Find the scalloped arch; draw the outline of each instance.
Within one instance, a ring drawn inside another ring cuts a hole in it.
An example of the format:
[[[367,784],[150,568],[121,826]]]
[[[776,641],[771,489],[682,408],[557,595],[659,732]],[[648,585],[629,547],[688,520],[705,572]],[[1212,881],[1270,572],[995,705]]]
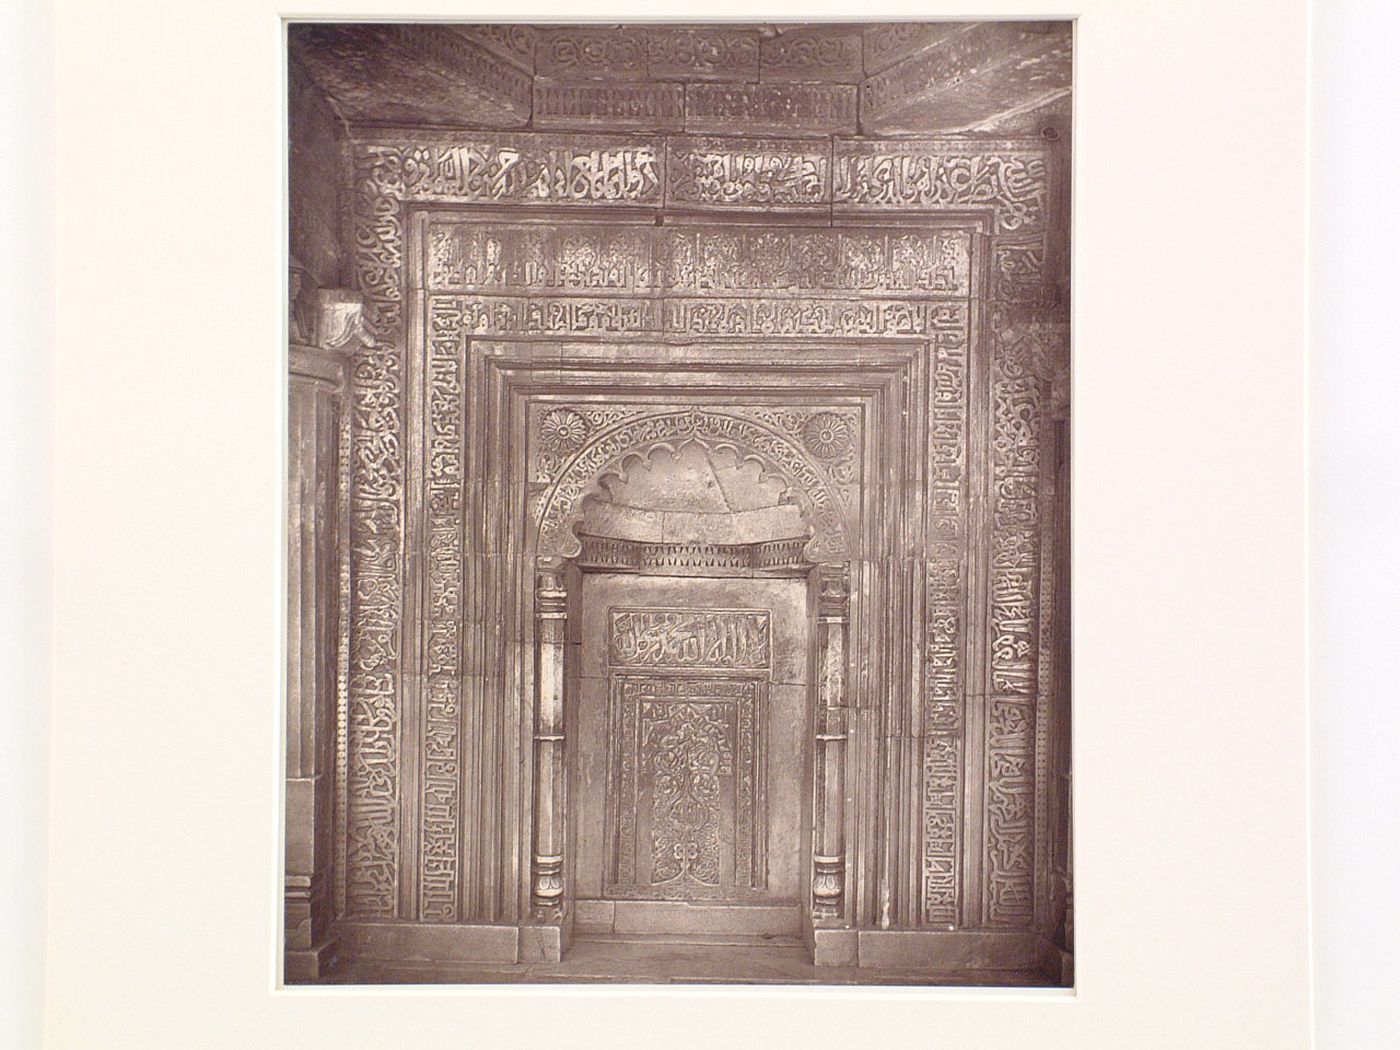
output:
[[[844,561],[850,556],[847,523],[838,498],[825,477],[802,449],[785,436],[751,420],[708,409],[685,409],[635,418],[600,432],[572,457],[545,496],[539,516],[538,555],[545,557],[576,557],[581,547],[573,528],[582,513],[584,500],[607,474],[625,475],[624,462],[634,456],[648,457],[658,446],[676,449],[693,440],[712,450],[730,448],[739,461],[755,460],[765,474],[779,477],[814,529],[805,554],[814,563]]]

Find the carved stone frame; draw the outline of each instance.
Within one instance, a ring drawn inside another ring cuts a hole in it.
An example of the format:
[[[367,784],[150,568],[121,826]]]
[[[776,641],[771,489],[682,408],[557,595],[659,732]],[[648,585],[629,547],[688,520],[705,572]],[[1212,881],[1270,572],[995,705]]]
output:
[[[626,347],[528,341],[482,340],[469,344],[469,385],[487,391],[486,398],[501,405],[505,417],[488,434],[523,435],[530,400],[576,405],[591,399],[613,402],[630,389],[633,397],[656,401],[661,416],[674,414],[664,407],[684,402],[722,414],[743,405],[856,406],[883,441],[862,442],[862,477],[905,476],[910,469],[892,421],[922,414],[910,392],[927,388],[919,378],[927,361],[919,341],[883,341],[877,346],[860,345],[861,369],[844,368],[858,344],[806,346],[810,371],[795,381],[787,345],[750,343],[674,347],[637,341]],[[845,782],[872,784],[878,767],[875,698],[885,691],[877,685],[861,705],[859,690],[845,684],[853,677],[846,629],[872,650],[876,636],[901,637],[891,621],[901,606],[880,599],[899,588],[878,569],[889,541],[878,524],[904,520],[889,504],[908,491],[902,486],[872,485],[863,490],[853,524],[850,557],[778,570],[780,574],[809,576],[814,596],[813,642],[819,657],[813,747],[822,790],[814,876],[813,918],[826,926],[851,927],[856,920],[855,895],[843,892],[847,878],[843,843],[855,840],[856,815],[841,803]],[[522,649],[537,656],[512,667],[522,697],[536,696],[533,769],[523,760],[528,745],[522,740],[518,769],[533,773],[534,784],[521,783],[520,796],[534,800],[533,834],[548,847],[520,857],[520,900],[529,901],[534,921],[558,926],[565,916],[558,906],[566,821],[560,814],[543,819],[545,811],[564,804],[563,743],[569,705],[560,653],[571,592],[569,564],[555,553],[540,559],[529,520],[513,524],[500,518],[511,551],[500,564],[502,594],[512,579],[535,579],[534,593],[515,592],[502,619],[522,626]],[[510,479],[491,477],[483,485],[488,491],[525,492],[526,449],[497,447],[490,437],[482,462],[502,464]],[[855,892],[876,895],[869,883],[879,859],[868,854],[850,859]],[[857,747],[843,748],[850,721],[856,723]],[[858,793],[857,804],[878,810],[881,800]],[[881,668],[863,671],[865,682],[880,682]],[[732,377],[729,386],[715,385],[724,374]],[[522,711],[523,729],[532,720]]]
[[[1054,917],[1046,838],[1047,757],[1059,627],[1038,614],[1037,595],[1052,595],[1055,568],[1047,553],[1040,447],[1052,376],[1063,372],[1066,344],[1062,315],[1045,306],[1061,249],[1044,214],[1061,196],[1033,159],[1009,180],[1001,151],[1044,157],[1043,143],[836,142],[837,159],[852,166],[837,183],[830,223],[961,227],[976,231],[968,340],[964,350],[962,459],[946,495],[973,478],[987,487],[966,486],[953,536],[938,536],[926,553],[899,552],[902,582],[889,593],[927,616],[921,639],[949,624],[954,676],[946,705],[916,681],[885,691],[884,679],[931,671],[918,648],[884,667],[859,666],[851,679],[856,695],[889,697],[878,711],[851,713],[882,751],[871,769],[845,756],[860,835],[852,841],[846,904],[852,923],[863,927],[1051,929]],[[506,213],[489,203],[522,191],[443,190],[433,150],[353,145],[358,279],[372,310],[373,345],[357,356],[354,369],[351,669],[342,705],[349,802],[337,829],[336,914],[444,922],[519,923],[530,891],[528,851],[517,836],[504,877],[478,867],[466,886],[467,849],[496,850],[523,826],[529,793],[504,789],[495,807],[467,798],[461,725],[453,745],[458,793],[428,798],[423,756],[399,751],[400,741],[420,739],[433,710],[461,720],[462,698],[449,685],[473,671],[438,659],[462,643],[430,615],[441,604],[476,600],[479,565],[433,552],[438,519],[410,521],[421,492],[431,511],[454,488],[471,500],[463,433],[434,433],[419,447],[428,384],[417,377],[418,362],[475,398],[464,361],[441,360],[425,329],[415,239],[426,210],[461,201],[461,214],[589,223],[662,220],[645,177],[623,189],[613,206],[579,198],[550,213],[544,200],[516,200]],[[414,822],[425,802],[442,799],[459,852],[451,857],[451,899],[429,907],[418,880],[440,866]],[[929,823],[938,807],[946,809],[949,907],[932,907],[913,860],[933,842],[945,843],[943,825]],[[520,697],[535,664],[519,656],[535,627],[528,616],[500,649],[503,691]],[[951,184],[946,194],[920,164],[957,163],[980,148],[996,178]],[[869,173],[890,161],[917,192],[891,199]],[[930,503],[949,508],[937,485],[938,456],[907,457],[909,475],[931,471]],[[861,361],[872,340],[818,340],[848,346],[844,359]],[[998,858],[1015,857],[1012,881],[998,889]],[[939,575],[941,543],[959,565],[950,577]],[[533,572],[517,574],[526,604],[535,600]],[[524,729],[524,713],[506,699],[498,711]],[[996,786],[996,778],[1030,763],[1035,772]],[[811,218],[760,214],[751,217],[777,225]],[[869,601],[862,584],[852,581],[852,610]],[[852,613],[853,650],[861,651],[859,614]],[[1019,794],[1023,781],[1035,796],[1030,816]]]

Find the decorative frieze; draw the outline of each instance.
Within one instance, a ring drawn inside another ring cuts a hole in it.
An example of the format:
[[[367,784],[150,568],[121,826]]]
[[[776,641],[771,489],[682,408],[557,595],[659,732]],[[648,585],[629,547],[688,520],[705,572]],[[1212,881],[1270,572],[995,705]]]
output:
[[[872,24],[862,27],[864,71],[868,74],[872,74],[943,39],[964,31],[975,23],[930,21],[926,22],[889,22]]]
[[[994,486],[990,619],[993,691],[1002,694],[1029,697],[1034,696],[1036,636],[1036,579],[1038,568],[1038,477],[1034,470],[1039,447],[1029,444],[1008,448],[995,475]],[[1035,425],[1038,400],[1033,380],[1025,383],[1007,383],[998,389],[995,425],[1000,429],[995,441],[1011,440],[1010,431]],[[1020,470],[1007,460],[1020,460],[1024,465]]]
[[[485,133],[467,139],[421,145],[357,144],[357,162],[378,170],[378,181],[397,199],[417,201],[555,203],[663,203],[663,157],[660,139],[600,136]],[[1045,147],[1030,141],[997,141],[973,151],[966,142],[944,139],[885,141],[837,138],[830,163],[831,201],[841,206],[930,210],[987,207],[995,211],[997,232],[1031,233],[1042,228],[1049,191]],[[705,203],[823,203],[827,169],[821,154],[799,140],[735,139],[728,146],[712,139],[678,139],[671,152],[683,166],[671,191],[678,201]],[[761,116],[750,120],[737,111],[767,105],[763,92],[833,92],[847,90],[843,85],[738,86],[694,85],[687,88],[687,107],[697,92],[708,92],[716,113],[735,109],[733,119],[758,132],[765,130]]]
[[[990,678],[986,736],[985,851],[985,920],[992,926],[1023,926],[1033,919],[1035,778],[1039,627],[1041,435],[1045,382],[1037,372],[1040,341],[1034,323],[1007,308],[993,308],[992,429],[991,466],[993,485],[988,615]]]
[[[801,298],[694,298],[642,299],[629,297],[476,295],[469,297],[434,297],[452,304],[463,332],[477,336],[531,335],[609,337],[641,336],[788,337],[852,337],[875,336],[936,338],[937,345],[952,349],[965,344],[966,304],[931,301]]]
[[[986,861],[986,923],[991,926],[1028,927],[1033,919],[1034,777],[1034,704],[1019,699],[993,698],[988,705],[987,754],[987,781],[985,811]]]
[[[617,29],[571,26],[542,30],[536,46],[535,58],[537,75],[549,77],[598,77],[617,78],[646,76],[648,43],[645,31],[640,28]]]
[[[913,307],[927,300],[935,328],[961,324],[966,308],[956,301],[969,294],[971,241],[968,231],[870,227],[779,229],[749,226],[574,226],[563,230],[543,225],[436,222],[428,230],[426,272],[429,290],[532,293],[595,292],[645,296],[658,291],[671,295],[744,294],[889,298],[909,296]]]
[[[961,346],[960,324],[965,314],[963,305],[907,300],[766,299],[673,298],[664,302],[663,331],[666,335],[828,337],[899,336],[930,336],[948,329]]]
[[[966,23],[959,31],[934,38],[934,43],[910,54],[888,68],[867,78],[862,87],[862,104],[869,116],[877,116],[893,108],[902,108],[915,102],[927,91],[948,86],[973,74],[989,62],[1016,57],[1011,46],[1026,36],[1014,24],[991,22]]]
[[[478,295],[470,297],[446,297],[460,313],[461,330],[469,335],[482,336],[534,335],[617,336],[636,334],[659,334],[661,330],[661,305],[655,301],[624,298],[605,298],[570,296],[510,296]]]
[[[488,48],[518,64],[528,72],[533,72],[535,47],[537,31],[535,27],[528,25],[505,23],[484,23],[472,25],[442,27],[455,32]]]
[[[463,609],[464,563],[463,487],[465,482],[463,345],[457,335],[462,323],[450,300],[436,300],[430,322],[427,363],[425,480],[426,484],[426,594],[421,774],[421,863],[418,912],[424,920],[453,921],[457,918],[461,836],[460,815]]]
[[[756,30],[731,26],[657,26],[622,29],[575,26],[545,29],[536,50],[536,70],[540,75],[561,78],[593,78],[757,79],[759,66],[759,39]]]
[[[923,923],[953,928],[958,923],[958,832],[961,801],[960,774],[960,735],[945,732],[924,737],[922,816],[923,855],[922,859]]]
[[[645,130],[680,130],[684,123],[684,86],[678,83],[633,83],[555,81],[549,82],[536,80],[534,92],[533,124],[538,127],[574,128],[596,126],[617,130],[627,128]]]
[[[609,663],[617,667],[706,667],[714,669],[765,669],[771,662],[771,638],[770,613],[762,610],[738,610],[650,609],[614,608],[609,611]]]
[[[670,138],[667,142],[667,203],[725,204],[762,206],[830,203],[830,143],[826,140],[691,138]]]
[[[649,543],[632,540],[581,534],[580,568],[670,576],[700,575],[711,576],[723,575],[750,576],[770,570],[785,569],[800,571],[808,566],[803,553],[807,543],[806,536],[748,544],[689,543]]]
[[[681,228],[659,240],[658,264],[667,289],[683,293],[744,292],[893,296],[905,293],[938,296],[965,296],[969,286],[970,239],[967,232],[866,228],[835,229],[709,228]]]
[[[400,847],[399,782],[403,536],[404,493],[403,354],[400,348],[402,237],[396,194],[401,182],[398,167],[375,154],[360,154],[355,163],[355,261],[359,287],[366,300],[368,342],[352,358],[350,391],[351,445],[350,567],[351,571],[350,657],[347,677],[345,819],[337,849],[345,858],[345,909],[350,916],[389,917],[397,913]]]
[[[751,28],[721,25],[700,27],[652,27],[647,30],[647,63],[649,76],[691,79],[753,80],[758,78],[760,52],[758,32]]]
[[[923,209],[988,207],[994,211],[997,232],[1037,230],[1043,225],[1048,196],[1048,172],[1044,149],[1031,142],[988,142],[973,150],[968,143],[944,139],[932,140],[884,141],[836,139],[833,159],[834,203],[859,207]]]
[[[862,76],[862,45],[860,29],[841,27],[804,27],[782,28],[777,34],[762,41],[760,48],[760,79],[765,82],[798,81],[806,82],[823,81],[842,83],[858,83]]]
[[[429,201],[543,203],[607,202],[660,203],[663,193],[660,142],[612,137],[561,137],[524,134],[476,135],[467,140],[426,144],[363,144],[356,147],[358,156],[382,168],[400,200]]]
[[[815,132],[855,133],[857,123],[857,95],[855,86],[840,84],[795,84],[687,84],[686,89],[686,128],[691,131],[772,134]]]
[[[659,287],[653,246],[661,232],[650,226],[572,226],[561,229],[550,225],[448,221],[435,223],[428,227],[426,275],[430,290],[532,293],[555,293],[581,291],[645,294]]]
[[[992,250],[992,298],[1002,303],[1015,304],[1036,304],[1044,301],[1048,292],[1045,267],[1046,255],[1045,241],[1041,235],[1029,238],[996,238]]]
[[[966,509],[968,343],[943,339],[934,344],[931,374],[927,474],[928,527],[925,575],[925,630],[923,671],[922,866],[922,917],[924,924],[953,927],[958,922],[963,779],[962,740],[965,724],[966,569],[965,558],[968,536]]]

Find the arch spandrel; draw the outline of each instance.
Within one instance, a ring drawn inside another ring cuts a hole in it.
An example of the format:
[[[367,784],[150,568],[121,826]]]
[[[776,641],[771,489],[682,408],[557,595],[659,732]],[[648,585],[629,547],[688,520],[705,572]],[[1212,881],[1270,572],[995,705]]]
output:
[[[827,476],[802,447],[781,433],[747,418],[724,412],[695,408],[645,415],[602,430],[584,442],[581,448],[563,465],[554,482],[545,490],[536,515],[539,528],[537,552],[540,557],[572,558],[578,555],[582,546],[573,528],[582,516],[584,501],[605,475],[624,472],[624,462],[635,455],[645,459],[658,447],[677,448],[693,440],[714,451],[730,449],[737,458],[757,461],[764,470],[782,478],[814,530],[804,553],[812,563],[842,562],[850,557],[849,527],[842,502]]]

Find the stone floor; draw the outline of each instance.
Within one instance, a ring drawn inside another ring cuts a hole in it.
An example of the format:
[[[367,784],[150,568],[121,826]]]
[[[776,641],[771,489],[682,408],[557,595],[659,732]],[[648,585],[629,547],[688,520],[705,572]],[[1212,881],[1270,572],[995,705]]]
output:
[[[903,971],[814,966],[804,945],[797,938],[699,935],[661,939],[645,936],[600,934],[577,938],[561,962],[512,964],[397,962],[342,960],[321,983],[370,984],[623,983],[634,984],[720,984],[1040,987],[1053,985],[1045,974],[1034,971]]]

